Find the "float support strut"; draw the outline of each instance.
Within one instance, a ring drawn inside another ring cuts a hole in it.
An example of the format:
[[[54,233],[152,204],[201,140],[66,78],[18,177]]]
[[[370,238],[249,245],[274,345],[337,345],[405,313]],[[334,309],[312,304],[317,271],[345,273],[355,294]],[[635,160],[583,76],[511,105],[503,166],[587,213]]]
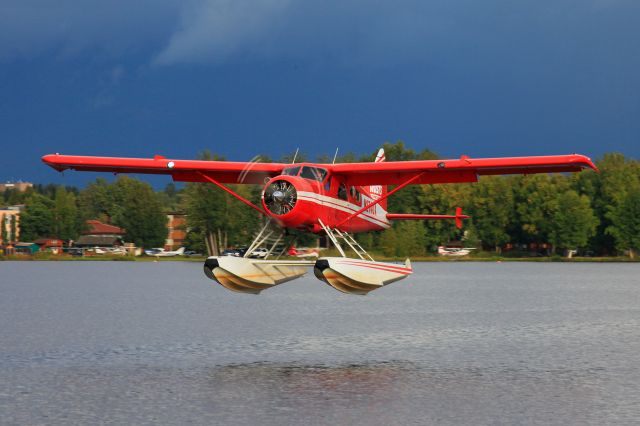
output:
[[[223,185],[214,179],[202,172],[196,172],[200,175],[206,180],[212,183],[242,202],[252,208],[264,215],[268,217],[272,217],[262,209],[254,204],[250,201],[241,196],[234,191]]]

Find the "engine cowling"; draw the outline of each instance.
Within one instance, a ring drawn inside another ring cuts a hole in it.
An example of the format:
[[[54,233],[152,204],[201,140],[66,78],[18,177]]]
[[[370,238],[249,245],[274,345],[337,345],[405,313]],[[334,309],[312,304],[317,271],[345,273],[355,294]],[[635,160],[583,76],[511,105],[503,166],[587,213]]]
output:
[[[265,209],[274,215],[279,216],[285,215],[293,210],[297,202],[297,191],[293,182],[283,179],[277,179],[277,178],[267,183],[263,195],[263,201]]]
[[[306,179],[294,176],[281,175],[273,178],[265,185],[262,196],[262,204],[265,211],[284,227],[294,229],[313,232],[319,232],[318,217],[327,222],[322,207],[322,202],[319,196],[320,192],[319,183]]]

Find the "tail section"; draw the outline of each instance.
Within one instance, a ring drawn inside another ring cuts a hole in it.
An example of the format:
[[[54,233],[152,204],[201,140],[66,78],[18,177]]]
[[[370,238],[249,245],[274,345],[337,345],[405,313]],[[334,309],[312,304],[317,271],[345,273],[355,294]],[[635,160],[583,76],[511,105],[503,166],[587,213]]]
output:
[[[458,229],[462,229],[462,219],[466,219],[470,216],[463,215],[462,212],[462,208],[460,207],[456,207],[455,214],[455,224]]]
[[[463,225],[462,220],[468,218],[470,216],[462,214],[462,207],[457,207],[455,211],[455,215],[438,215],[416,214],[386,214],[386,219],[391,220],[455,220],[456,227],[460,229]],[[372,199],[375,201],[385,196],[388,190],[386,184],[385,186],[377,185],[368,186],[369,193]],[[383,148],[380,148],[374,160],[376,163],[385,161],[385,153]],[[387,209],[387,200],[385,199],[378,204],[386,213]]]
[[[375,201],[385,196],[387,192],[387,185],[373,185],[368,187],[369,192],[373,200]],[[385,161],[385,153],[383,148],[380,148],[378,152],[374,161],[376,163]],[[386,199],[377,204],[385,211],[387,211],[387,200]]]

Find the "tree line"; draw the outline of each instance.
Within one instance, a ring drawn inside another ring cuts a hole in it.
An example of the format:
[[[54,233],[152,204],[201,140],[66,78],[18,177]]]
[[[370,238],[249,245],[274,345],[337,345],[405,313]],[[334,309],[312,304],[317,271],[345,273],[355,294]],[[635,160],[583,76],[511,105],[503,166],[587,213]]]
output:
[[[568,250],[580,249],[584,253],[609,256],[625,253],[633,256],[640,246],[640,163],[617,153],[610,153],[595,161],[600,173],[589,170],[578,173],[495,176],[481,177],[476,184],[417,185],[404,188],[389,199],[389,212],[452,213],[457,205],[472,217],[465,224],[462,232],[450,223],[441,221],[409,222],[395,223],[392,229],[377,236],[364,237],[372,246],[379,245],[387,255],[403,256],[433,251],[437,245],[453,240],[463,240],[464,244],[498,252],[508,244],[515,249],[543,245],[545,254],[562,254]],[[437,159],[436,155],[428,150],[417,152],[405,147],[402,142],[384,145],[387,161],[422,159]]]
[[[640,247],[640,162],[617,153],[610,153],[595,161],[601,173],[590,171],[572,174],[488,176],[473,184],[415,185],[404,188],[388,199],[389,212],[451,214],[458,205],[470,217],[460,231],[449,221],[397,221],[390,230],[356,235],[365,248],[379,251],[389,256],[423,255],[434,251],[437,246],[450,241],[460,241],[464,244],[498,252],[507,246],[517,250],[525,247],[543,247],[547,255],[575,249],[594,255],[634,254]],[[188,183],[180,187],[170,182],[162,191],[154,191],[148,183],[121,175],[113,184],[99,178],[83,189],[53,185],[38,185],[24,193],[5,191],[4,204],[27,204],[21,218],[21,239],[26,241],[46,237],[76,239],[82,230],[85,219],[98,219],[124,228],[127,232],[126,239],[141,247],[162,246],[166,233],[166,211],[180,211],[187,214],[186,245],[196,251],[216,253],[227,247],[247,245],[264,220],[258,214],[213,185],[202,183]],[[387,162],[439,158],[430,150],[415,151],[397,142],[384,144]],[[229,185],[241,195],[259,204],[262,187],[257,185]],[[336,162],[373,161],[375,155],[359,155],[348,153],[336,158]],[[198,158],[205,160],[225,160],[205,150]],[[299,244],[312,244],[315,237],[301,235]],[[322,156],[317,162],[331,162],[333,158]],[[298,154],[297,162],[308,159],[304,154]],[[260,161],[271,161],[266,155]]]
[[[155,192],[149,184],[126,176],[119,176],[115,182],[110,183],[100,177],[81,190],[75,187],[56,185],[36,185],[24,192],[8,191],[3,194],[5,205],[25,204],[25,208],[20,217],[20,241],[32,241],[41,238],[56,238],[68,241],[77,240],[82,231],[86,230],[86,220],[95,219],[124,228],[126,231],[125,240],[141,247],[149,247],[162,246],[167,235],[166,223],[167,219],[164,209],[167,205],[166,198]]]

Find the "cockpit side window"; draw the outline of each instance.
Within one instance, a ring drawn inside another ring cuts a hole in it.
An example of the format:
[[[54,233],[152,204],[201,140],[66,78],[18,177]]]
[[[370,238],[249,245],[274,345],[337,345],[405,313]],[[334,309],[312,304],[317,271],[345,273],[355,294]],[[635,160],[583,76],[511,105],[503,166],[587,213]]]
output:
[[[350,192],[352,199],[356,200],[358,204],[361,200],[361,195],[359,191],[353,186],[351,187],[350,188]]]
[[[327,175],[327,171],[323,169],[312,167],[304,166],[300,175],[300,177],[304,178],[318,181],[322,182]]]
[[[300,169],[299,165],[298,167],[293,167],[287,168],[282,171],[282,175],[293,176],[297,176]]]
[[[326,181],[324,185],[324,189],[326,193],[329,193],[331,190],[331,185],[332,179],[330,175],[329,177]]]
[[[347,193],[347,189],[345,185],[346,184],[341,183],[339,186],[338,191],[338,198],[339,198],[346,201],[348,200]]]

